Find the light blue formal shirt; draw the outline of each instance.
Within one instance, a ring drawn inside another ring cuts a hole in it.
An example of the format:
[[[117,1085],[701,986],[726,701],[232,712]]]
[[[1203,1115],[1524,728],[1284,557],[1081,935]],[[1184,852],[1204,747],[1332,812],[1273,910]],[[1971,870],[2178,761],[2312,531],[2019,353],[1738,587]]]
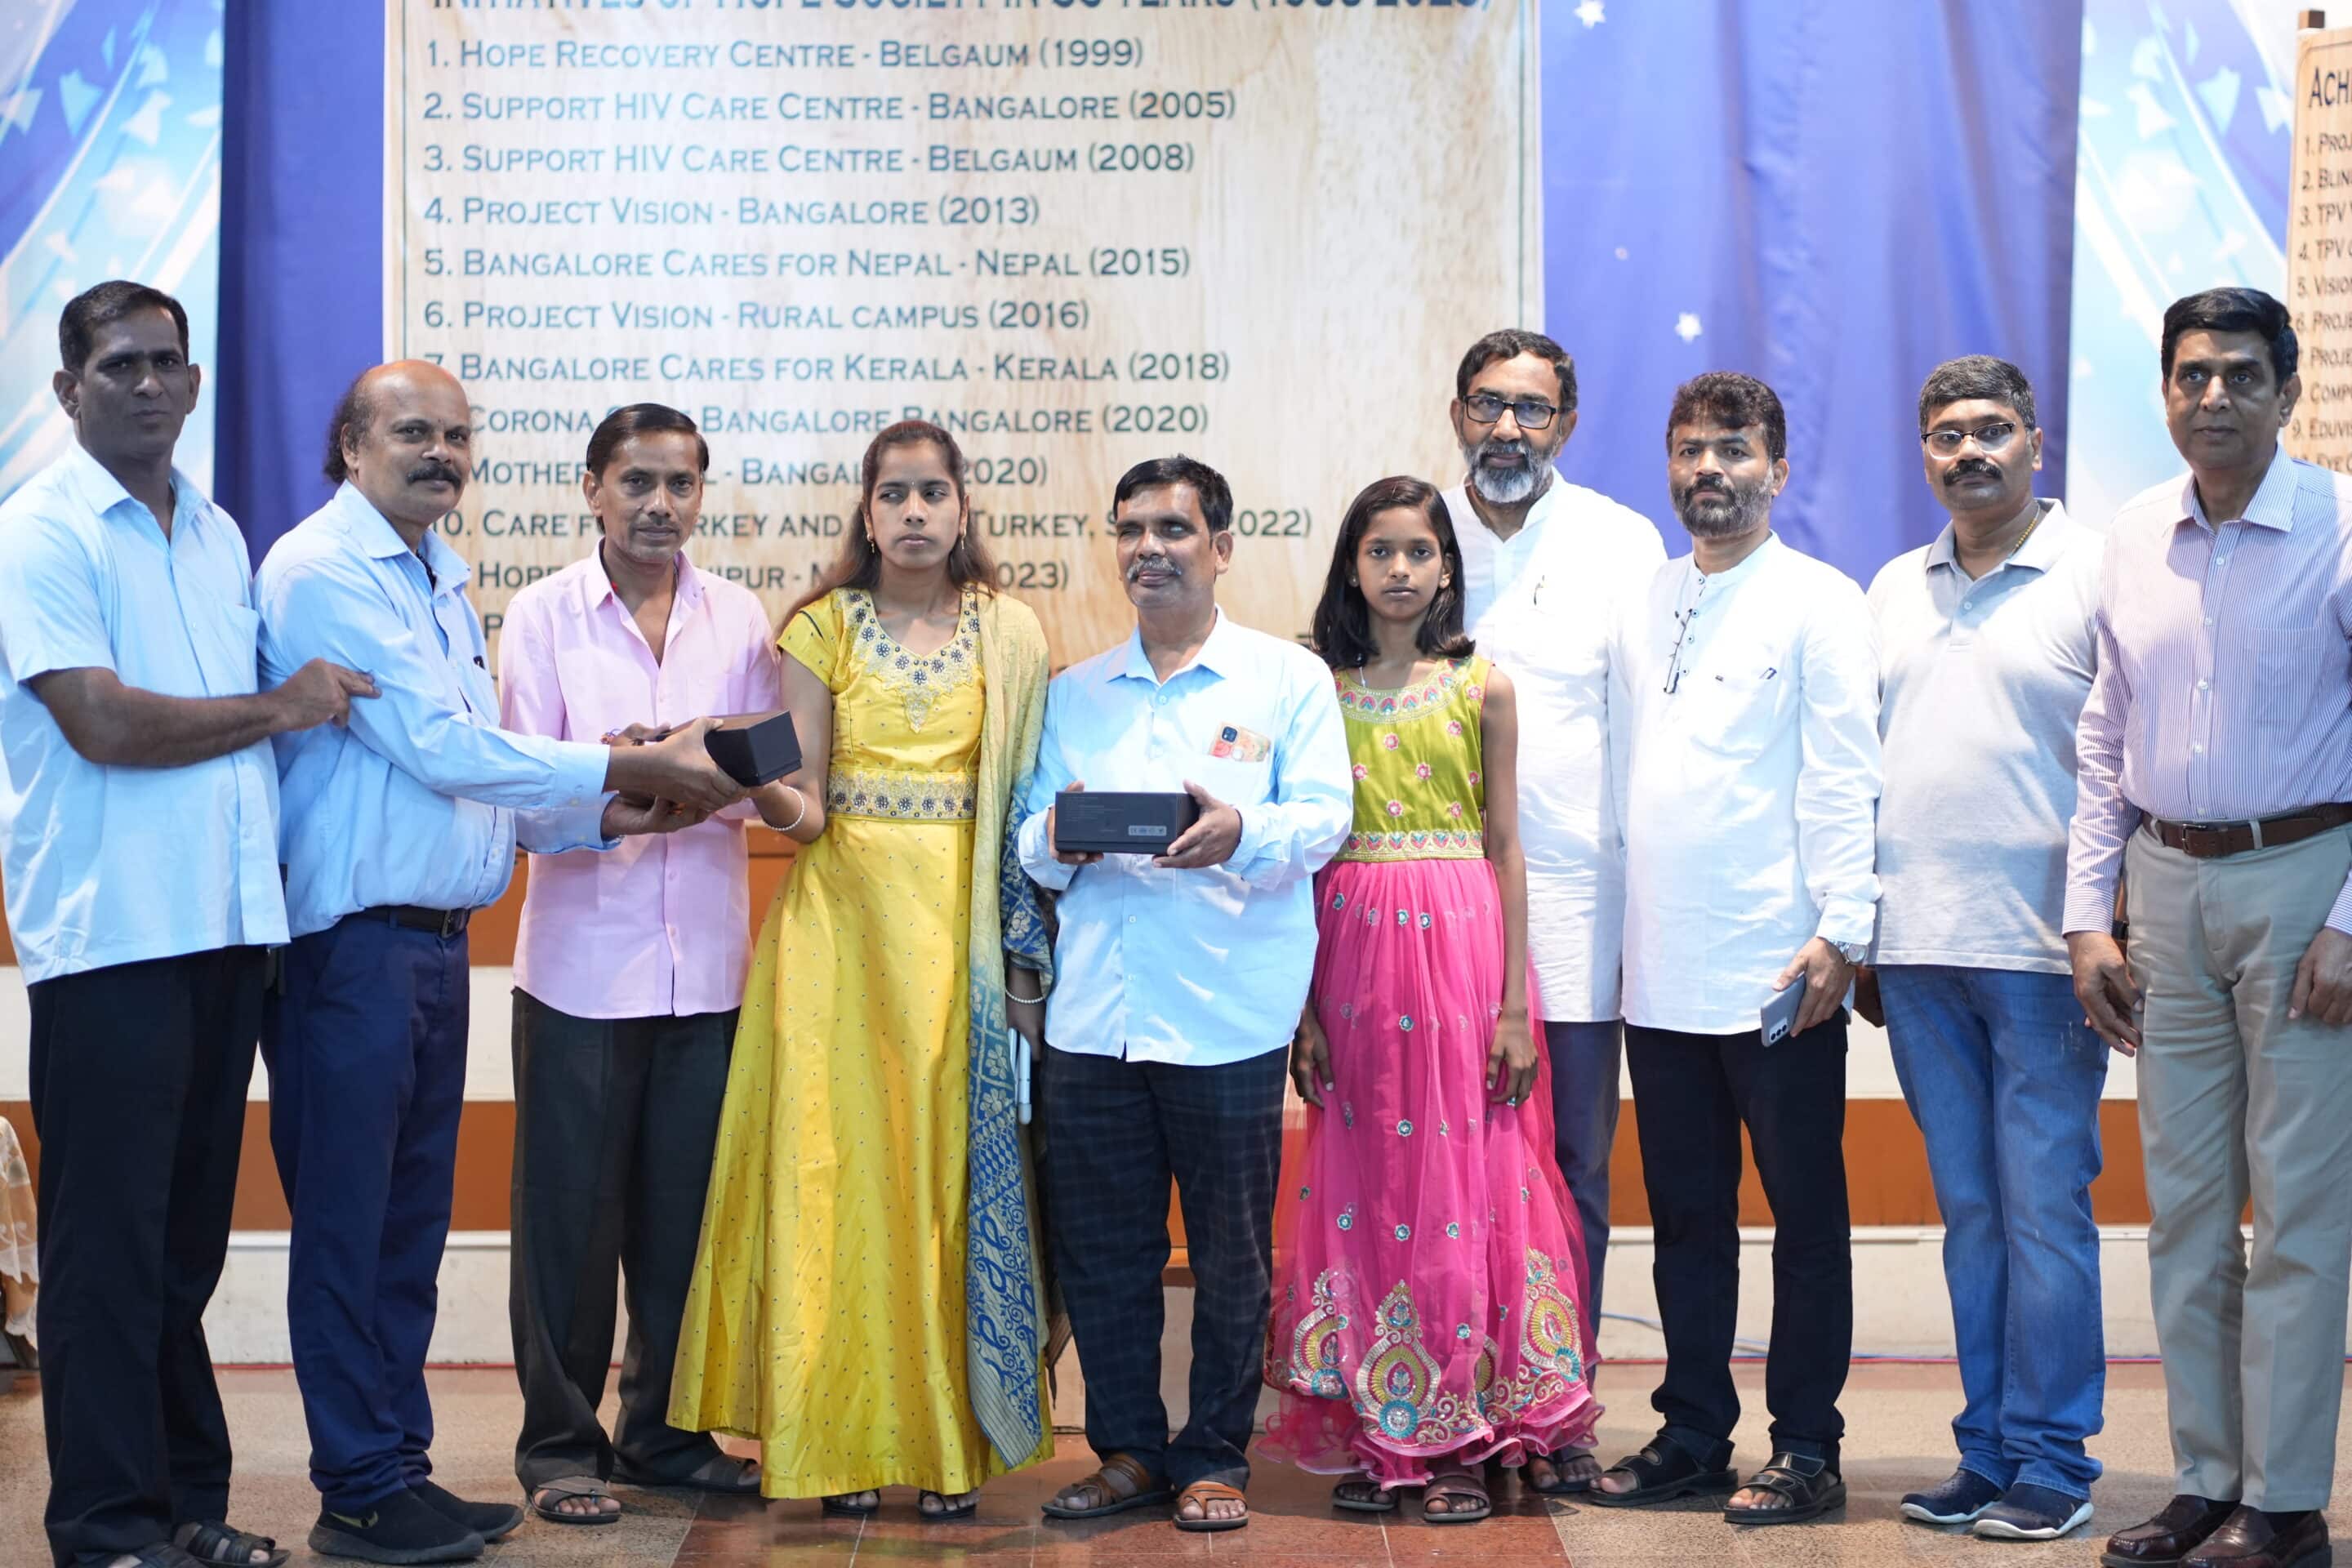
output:
[[[236,524],[179,472],[173,473],[174,521],[168,541],[152,512],[77,444],[0,505],[0,862],[8,922],[27,984],[101,967],[238,945],[282,943],[288,934],[277,869],[277,779],[267,742],[185,767],[150,767],[93,763],[78,753],[28,682],[46,672],[81,668],[110,669],[126,687],[194,700],[253,694],[257,689],[256,636],[247,547]]]
[[[1017,852],[1033,880],[1059,892],[1055,985],[1047,1008],[1046,1042],[1059,1051],[1209,1067],[1255,1058],[1290,1042],[1308,988],[1317,939],[1311,878],[1339,850],[1352,823],[1352,773],[1331,671],[1307,648],[1234,624],[1222,613],[1196,658],[1163,682],[1158,679],[1139,637],[1067,669],[1051,682],[1038,760],[1024,797]],[[1242,813],[1241,840],[1224,867],[1190,870],[1162,869],[1142,856],[1112,856],[1080,868],[1053,859],[1045,818],[1056,793],[1076,779],[1099,791],[1175,792],[1192,780]],[[1257,760],[1212,754],[1230,727],[1246,752],[1265,745]]]
[[[320,657],[373,676],[381,695],[352,700],[348,727],[324,726],[276,738],[283,810],[280,841],[289,930],[299,938],[362,909],[394,904],[460,910],[492,904],[508,887],[518,843],[539,854],[599,845],[607,748],[501,731],[483,627],[465,593],[470,569],[436,532],[414,552],[360,491],[349,485],[271,547],[257,577],[262,672],[274,684]]]

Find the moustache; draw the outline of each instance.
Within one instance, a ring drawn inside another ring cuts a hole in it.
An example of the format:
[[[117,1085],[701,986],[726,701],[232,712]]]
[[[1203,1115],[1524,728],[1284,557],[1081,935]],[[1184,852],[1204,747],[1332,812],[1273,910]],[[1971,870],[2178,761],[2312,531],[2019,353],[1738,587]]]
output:
[[[1999,479],[2000,471],[1993,465],[1981,459],[1969,459],[1953,467],[1947,474],[1943,482],[1948,487],[1957,485],[1969,479],[1979,478]]]
[[[1482,463],[1496,456],[1514,456],[1523,458],[1532,458],[1531,447],[1525,438],[1507,440],[1491,439],[1481,443],[1476,447],[1475,460]]]
[[[454,486],[463,486],[463,476],[451,465],[436,460],[428,460],[411,468],[405,476],[406,482],[414,484],[437,479]]]
[[[1703,493],[1727,500],[1736,500],[1735,490],[1727,481],[1713,478],[1704,478],[1694,481],[1681,491],[1679,499],[1686,504]]]
[[[1147,557],[1136,561],[1124,574],[1128,582],[1134,582],[1147,571],[1172,578],[1181,578],[1181,570],[1165,557]]]

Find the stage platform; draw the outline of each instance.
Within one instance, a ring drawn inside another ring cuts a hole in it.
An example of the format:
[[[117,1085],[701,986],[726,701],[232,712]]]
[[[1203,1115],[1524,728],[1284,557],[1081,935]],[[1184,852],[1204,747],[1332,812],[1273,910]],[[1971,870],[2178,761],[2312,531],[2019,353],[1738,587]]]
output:
[[[1387,1521],[1331,1510],[1327,1479],[1261,1464],[1251,1489],[1257,1517],[1246,1531],[1213,1536],[1181,1534],[1150,1510],[1087,1526],[1043,1522],[1037,1500],[1090,1467],[1083,1439],[1066,1433],[1055,1462],[991,1484],[975,1521],[947,1527],[919,1523],[909,1489],[886,1491],[883,1513],[863,1523],[821,1520],[814,1501],[759,1503],[622,1490],[632,1510],[620,1525],[591,1531],[532,1521],[484,1563],[598,1568],[875,1568],[954,1563],[976,1568],[1155,1568],[1181,1560],[1257,1561],[1285,1568],[1379,1568],[1403,1564],[1744,1565],[1769,1568],[1959,1562],[2009,1568],[2091,1562],[2095,1539],[2160,1507],[2171,1489],[2159,1372],[2151,1365],[2110,1368],[2105,1431],[2093,1445],[2107,1468],[2093,1522],[2071,1540],[2045,1544],[1999,1544],[1904,1523],[1895,1513],[1900,1494],[1951,1468],[1948,1422],[1958,1401],[1957,1372],[1948,1365],[1857,1364],[1845,1400],[1850,1502],[1843,1518],[1806,1526],[1736,1530],[1694,1504],[1636,1511],[1557,1506],[1506,1488],[1494,1518],[1474,1526],[1430,1527],[1406,1508]],[[230,1371],[223,1378],[239,1457],[236,1521],[296,1547],[295,1564],[325,1563],[300,1548],[317,1505],[304,1475],[305,1439],[292,1375],[283,1372]],[[519,1402],[510,1372],[467,1369],[434,1373],[439,1479],[471,1497],[515,1496],[509,1463]],[[46,1561],[37,1528],[46,1479],[37,1397],[0,1394],[0,1557],[12,1563]],[[1631,1450],[1652,1430],[1645,1399],[1656,1369],[1632,1363],[1604,1373],[1602,1393],[1613,1405],[1601,1429],[1604,1458]],[[1742,1366],[1738,1380],[1750,1411],[1738,1434],[1743,1468],[1765,1458],[1760,1367]],[[2345,1486],[2352,1443],[2339,1441],[2336,1530],[2352,1529],[2352,1489]]]

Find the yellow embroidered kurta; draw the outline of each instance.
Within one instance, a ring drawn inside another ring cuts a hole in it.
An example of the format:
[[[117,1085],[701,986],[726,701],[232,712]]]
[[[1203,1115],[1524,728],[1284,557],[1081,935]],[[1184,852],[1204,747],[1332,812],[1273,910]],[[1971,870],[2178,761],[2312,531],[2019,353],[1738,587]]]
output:
[[[758,1438],[768,1497],[809,1497],[902,1483],[958,1493],[1003,1470],[971,1410],[967,1374],[965,1280],[969,1062],[967,977],[976,763],[984,718],[978,604],[968,595],[956,638],[931,658],[909,655],[880,628],[867,595],[845,588],[795,614],[780,646],[825,681],[835,700],[824,833],[799,854],[763,924],[738,1027],[694,1280],[683,1325],[670,1413],[672,1425]]]

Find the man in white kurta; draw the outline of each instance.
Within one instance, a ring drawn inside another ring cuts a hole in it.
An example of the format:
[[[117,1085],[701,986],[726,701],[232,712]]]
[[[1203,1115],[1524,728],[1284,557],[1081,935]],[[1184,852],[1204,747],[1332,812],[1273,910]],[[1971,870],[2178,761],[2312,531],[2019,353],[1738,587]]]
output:
[[[1528,890],[1528,947],[1550,1065],[1557,1160],[1580,1214],[1589,1264],[1585,1311],[1598,1324],[1609,1232],[1609,1163],[1620,1103],[1622,865],[1607,763],[1608,635],[1620,596],[1637,594],[1666,556],[1657,529],[1644,517],[1595,491],[1566,481],[1551,465],[1577,424],[1574,363],[1554,341],[1535,332],[1503,330],[1478,341],[1462,362],[1451,416],[1465,458],[1465,481],[1444,496],[1464,559],[1465,624],[1481,649],[1516,682],[1523,712],[1518,772]]]

